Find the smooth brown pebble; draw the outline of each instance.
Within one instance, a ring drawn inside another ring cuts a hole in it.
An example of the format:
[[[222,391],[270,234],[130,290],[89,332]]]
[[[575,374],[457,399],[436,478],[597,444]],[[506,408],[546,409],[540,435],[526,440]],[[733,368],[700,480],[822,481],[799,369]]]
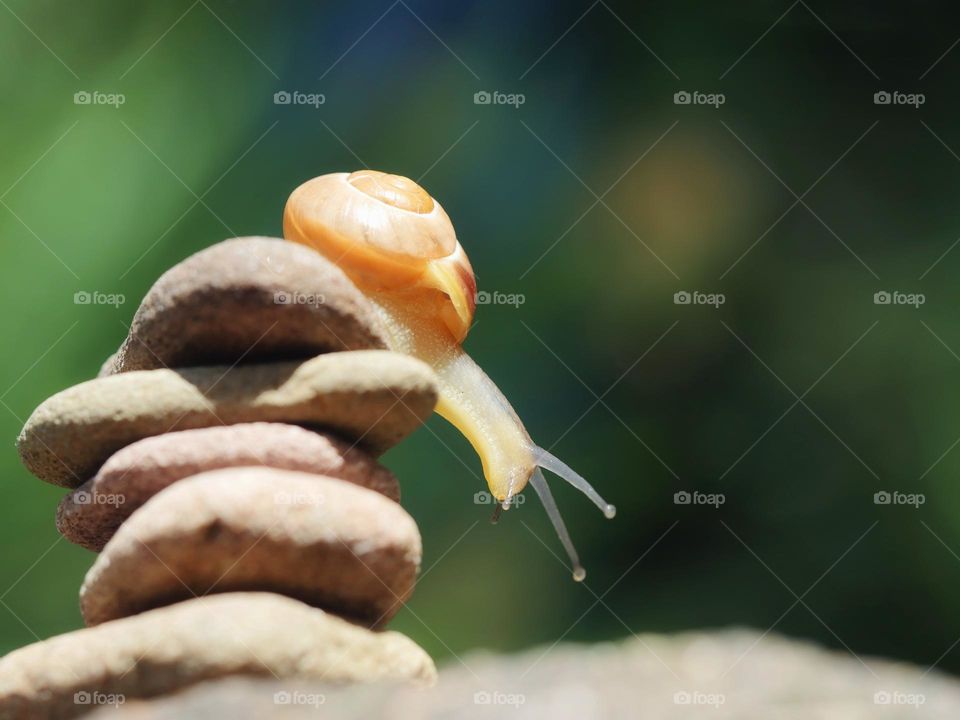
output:
[[[274,423],[250,423],[169,433],[141,440],[120,450],[107,461],[94,477],[63,498],[57,510],[57,529],[69,540],[98,553],[124,520],[156,493],[184,478],[215,469],[243,466],[261,466],[319,474],[341,479],[378,492],[395,501],[399,501],[399,484],[392,473],[362,451],[331,435],[317,433],[297,426]]]
[[[431,684],[437,673],[430,657],[410,639],[396,632],[373,632],[292,599],[268,593],[232,593],[194,599],[88,629],[78,630],[21,648],[0,659],[0,717],[4,720],[57,720],[82,715],[109,703],[111,695],[116,703],[165,695],[207,680],[232,676],[264,677],[332,683],[364,683],[387,680]]]
[[[333,351],[387,348],[386,340],[374,308],[339,268],[313,249],[281,239],[261,237],[243,237],[226,240],[192,255],[163,274],[145,296],[131,323],[129,334],[113,360],[101,373],[229,363],[240,361],[302,358]]]
[[[371,350],[324,354],[308,361],[131,372],[92,380],[60,392],[42,403],[28,419],[16,443],[25,467],[42,480],[73,489],[92,477],[108,458],[122,448],[144,438],[174,431],[260,421],[294,423],[320,427],[355,441],[376,456],[404,439],[430,415],[437,401],[436,378],[428,365],[412,357],[387,351]]]
[[[180,481],[152,497],[117,530],[87,574],[80,592],[81,613],[89,626],[210,592],[265,591],[285,594],[375,627],[387,623],[412,593],[421,558],[421,538],[414,520],[396,503],[375,492],[338,479],[270,468],[233,468],[207,472]]]

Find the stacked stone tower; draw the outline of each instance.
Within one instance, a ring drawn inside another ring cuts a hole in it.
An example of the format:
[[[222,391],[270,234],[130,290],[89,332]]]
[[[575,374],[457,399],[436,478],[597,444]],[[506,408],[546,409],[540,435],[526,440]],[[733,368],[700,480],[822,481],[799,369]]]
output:
[[[421,540],[415,521],[399,506],[399,482],[375,458],[408,436],[432,413],[438,395],[432,370],[415,359],[386,351],[383,332],[369,303],[339,269],[309,248],[271,238],[236,238],[199,252],[165,273],[146,295],[118,352],[106,362],[98,377],[57,394],[41,404],[28,420],[17,442],[24,465],[40,479],[70,489],[58,508],[57,527],[67,539],[99,553],[80,590],[80,605],[87,628],[28,646],[0,659],[0,718],[77,717],[103,704],[166,694],[211,678],[241,675],[347,683],[384,679],[430,683],[436,675],[432,661],[411,639],[382,629],[412,593],[421,558]]]

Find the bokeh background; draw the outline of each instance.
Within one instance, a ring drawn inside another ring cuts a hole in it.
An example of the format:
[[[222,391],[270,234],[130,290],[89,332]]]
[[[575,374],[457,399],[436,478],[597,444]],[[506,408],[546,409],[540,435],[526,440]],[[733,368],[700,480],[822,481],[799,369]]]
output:
[[[476,647],[510,650],[561,640],[591,642],[644,633],[741,624],[810,639],[861,656],[880,654],[960,672],[960,325],[957,320],[960,219],[955,201],[960,172],[955,18],[946,4],[875,3],[867,9],[819,2],[643,3],[582,1],[451,3],[434,0],[260,4],[207,0],[146,4],[99,0],[68,6],[44,0],[1,0],[0,5],[0,337],[0,473],[0,653],[80,625],[76,591],[94,556],[59,539],[52,520],[62,491],[32,479],[18,463],[13,443],[25,417],[49,394],[90,378],[121,341],[140,298],[165,269],[205,246],[234,235],[277,234],[287,193],[310,176],[368,166],[417,178],[449,212],[485,290],[524,296],[523,305],[482,305],[467,348],[510,398],[536,440],[582,471],[620,510],[608,523],[584,498],[555,481],[555,492],[590,575],[582,586],[572,582],[557,541],[535,497],[494,525],[472,495],[483,488],[479,464],[466,442],[438,417],[385,459],[402,479],[404,505],[420,523],[425,545],[424,578],[394,625],[446,661]],[[320,107],[274,104],[278,91],[324,94]],[[924,94],[922,106],[874,104],[879,91]],[[923,306],[874,304],[879,291],[923,294]],[[679,291],[724,294],[721,306],[674,304]],[[722,507],[674,503],[681,491],[724,494]],[[126,295],[119,307],[74,304],[83,291]],[[724,94],[722,106],[675,104],[680,91]],[[880,491],[924,494],[922,506],[875,504]],[[123,105],[75,104],[75,92],[122,93]],[[479,91],[524,95],[521,106],[474,104]]]

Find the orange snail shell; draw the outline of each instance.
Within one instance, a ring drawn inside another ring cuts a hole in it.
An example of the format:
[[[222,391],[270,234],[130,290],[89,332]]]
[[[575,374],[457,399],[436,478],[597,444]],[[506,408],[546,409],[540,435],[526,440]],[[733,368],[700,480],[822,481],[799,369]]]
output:
[[[436,313],[458,343],[463,342],[472,322],[476,305],[476,282],[471,265],[457,238],[451,222],[443,208],[420,185],[405,177],[369,170],[350,173],[337,173],[320,176],[303,183],[291,194],[284,211],[283,225],[285,237],[318,250],[345,271],[362,290],[371,293],[411,293],[413,302],[433,304]]]

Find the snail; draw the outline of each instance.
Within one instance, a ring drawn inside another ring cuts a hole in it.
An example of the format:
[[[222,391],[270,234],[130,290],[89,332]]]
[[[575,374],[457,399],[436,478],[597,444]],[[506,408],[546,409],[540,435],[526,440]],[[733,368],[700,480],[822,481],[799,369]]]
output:
[[[295,189],[287,201],[283,217],[284,238],[313,248],[343,269],[376,309],[387,331],[389,349],[418,357],[432,367],[439,378],[440,398],[436,410],[466,437],[480,457],[488,488],[504,510],[529,482],[540,498],[572,564],[574,579],[581,581],[586,575],[542,471],[550,470],[584,493],[609,519],[615,516],[615,507],[605,501],[583,477],[532,441],[521,420],[495,384],[461,347],[472,323],[476,306],[476,283],[471,264],[458,240],[449,217],[438,202],[413,180],[368,169],[350,173],[333,173],[311,179]]]

